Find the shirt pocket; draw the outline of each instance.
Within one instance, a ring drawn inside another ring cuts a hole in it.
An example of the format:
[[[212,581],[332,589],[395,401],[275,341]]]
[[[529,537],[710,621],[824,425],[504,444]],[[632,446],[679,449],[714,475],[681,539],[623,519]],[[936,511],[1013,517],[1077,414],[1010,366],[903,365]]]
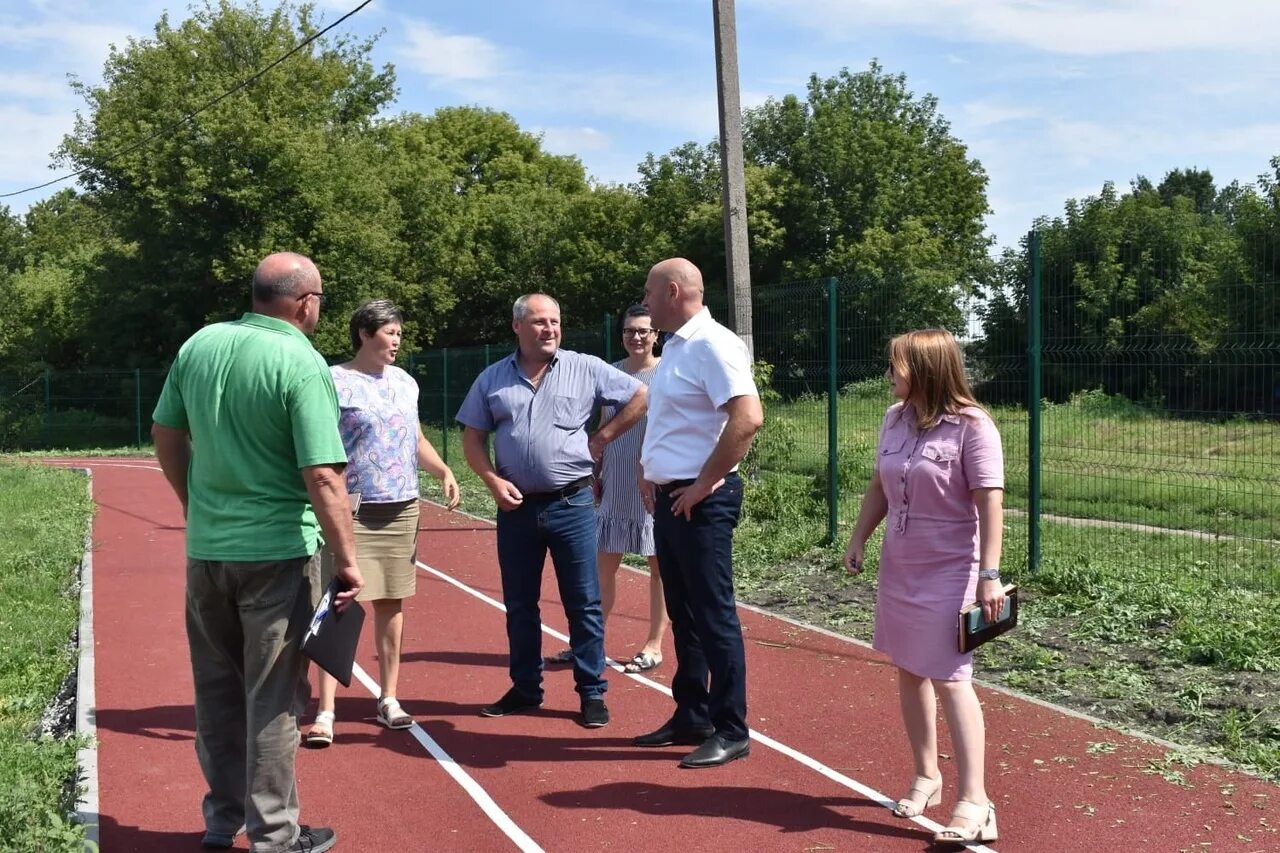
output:
[[[553,400],[552,411],[553,421],[556,427],[565,430],[575,430],[581,428],[586,422],[587,414],[584,410],[584,401],[580,398],[568,395],[556,395]]]
[[[900,436],[887,436],[881,441],[878,454],[881,459],[904,453],[908,450],[908,444],[912,441],[912,437],[908,435],[902,435]]]
[[[948,467],[959,458],[959,445],[956,441],[941,440],[927,443],[921,451],[921,457],[942,467]]]
[[[512,420],[514,413],[510,402],[501,391],[494,391],[487,396],[487,400],[491,418],[495,424]]]

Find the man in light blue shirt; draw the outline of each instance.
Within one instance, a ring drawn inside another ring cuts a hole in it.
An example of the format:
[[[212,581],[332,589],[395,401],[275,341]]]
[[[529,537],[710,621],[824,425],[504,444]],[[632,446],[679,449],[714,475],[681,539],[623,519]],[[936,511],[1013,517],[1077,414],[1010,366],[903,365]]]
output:
[[[559,304],[548,295],[532,294],[520,297],[513,306],[513,327],[519,344],[516,352],[489,367],[475,380],[456,417],[464,428],[463,445],[466,461],[492,492],[498,506],[497,543],[508,634],[512,688],[481,714],[496,717],[541,706],[543,695],[539,598],[543,566],[549,549],[569,628],[575,683],[581,701],[582,725],[594,728],[608,724],[609,716],[603,697],[608,685],[604,678],[603,621],[596,561],[595,509],[591,484],[592,471],[607,444],[633,426],[645,413],[648,395],[644,384],[596,357],[559,349],[561,328]],[[586,429],[603,403],[619,408],[618,414],[594,434]],[[494,433],[495,461],[491,461],[487,445],[489,433]]]

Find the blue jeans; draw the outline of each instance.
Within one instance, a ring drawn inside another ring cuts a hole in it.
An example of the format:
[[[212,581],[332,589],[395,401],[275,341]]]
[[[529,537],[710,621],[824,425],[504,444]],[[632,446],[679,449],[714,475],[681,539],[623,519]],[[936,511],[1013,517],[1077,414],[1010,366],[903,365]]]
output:
[[[568,625],[576,689],[583,700],[602,697],[607,688],[603,639],[604,627],[596,557],[596,515],[591,488],[584,488],[567,497],[528,498],[515,510],[497,513],[497,546],[502,582],[510,656],[509,671],[514,688],[529,698],[541,700],[543,663],[541,647],[542,636],[539,604],[543,567],[549,549]]]
[[[736,472],[727,476],[722,486],[694,507],[689,520],[671,513],[671,498],[660,490],[655,501],[655,541],[659,567],[677,658],[677,668],[671,682],[677,709],[672,721],[682,731],[713,727],[716,733],[733,742],[747,738],[745,652],[733,585],[732,542],[743,499],[743,484]]]

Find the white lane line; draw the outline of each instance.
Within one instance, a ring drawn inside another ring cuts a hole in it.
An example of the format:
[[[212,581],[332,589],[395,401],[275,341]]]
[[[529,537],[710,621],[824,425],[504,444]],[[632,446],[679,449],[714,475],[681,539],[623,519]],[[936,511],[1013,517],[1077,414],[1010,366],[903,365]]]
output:
[[[129,469],[163,471],[157,464],[148,463],[144,460],[139,460],[139,464],[127,464],[123,462],[99,462],[92,459],[68,460],[48,460],[45,464],[60,466],[67,466],[75,468],[108,467],[125,468]]]
[[[493,823],[507,835],[522,853],[544,853],[543,849],[514,822],[496,803],[492,798],[416,721],[409,730],[418,742],[467,793]],[[91,551],[87,544],[85,554],[84,586],[82,590],[81,623],[81,650],[77,720],[80,733],[92,736],[96,733],[94,726]],[[88,831],[96,836],[98,818],[96,741],[93,747],[80,751],[80,764],[84,777],[85,792],[80,801],[85,806],[76,813]],[[155,465],[102,462],[77,463],[57,461],[52,464],[129,468],[160,471]],[[353,668],[353,673],[375,699],[381,695],[381,686],[357,664]],[[487,598],[489,604],[501,605]]]
[[[772,749],[817,772],[832,781],[878,803],[891,811],[896,802],[882,793],[831,768],[814,758],[765,735],[752,730],[749,735],[755,742]],[[415,559],[417,567],[505,613],[505,605],[440,570]],[[610,666],[618,672],[671,698],[672,692],[669,687],[637,673],[626,673],[621,664],[606,657]],[[941,830],[943,826],[920,814],[910,820],[933,833]],[[568,636],[544,624],[540,627],[543,633],[568,643]],[[975,843],[964,846],[976,853],[996,853],[992,849],[980,844]]]
[[[542,851],[496,804],[488,794],[415,722],[412,731],[419,742],[472,797],[485,812],[523,851]],[[895,802],[882,793],[834,770],[813,758],[774,739],[752,730],[749,736],[762,745],[775,750],[837,783],[857,792],[891,810]],[[504,613],[506,608],[502,603],[447,574],[420,561],[415,561],[418,567]],[[668,696],[672,696],[671,689],[638,673],[626,673],[622,664],[606,657],[609,665],[616,671]],[[354,672],[376,699],[381,693],[381,688],[357,665]],[[943,826],[920,814],[911,820],[931,832],[939,831]],[[568,636],[544,624],[541,631],[563,642],[569,642]],[[977,843],[963,845],[976,853],[997,853],[993,849]],[[158,466],[105,463],[89,463],[98,465],[133,468],[144,467],[159,471]],[[463,512],[467,516],[493,524],[490,520]]]
[[[514,822],[497,804],[481,785],[477,782],[416,722],[408,729],[419,743],[440,765],[471,797],[491,821],[511,839],[518,849],[527,853],[544,853],[543,849]],[[353,673],[375,699],[381,695],[381,686],[357,663],[353,668]]]

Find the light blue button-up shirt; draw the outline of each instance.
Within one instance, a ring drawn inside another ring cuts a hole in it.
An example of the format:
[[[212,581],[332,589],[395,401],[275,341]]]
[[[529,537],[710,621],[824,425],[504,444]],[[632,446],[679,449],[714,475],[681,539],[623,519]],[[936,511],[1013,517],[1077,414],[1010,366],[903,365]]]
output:
[[[516,353],[489,366],[475,380],[455,418],[465,426],[494,434],[495,467],[499,475],[514,484],[523,493],[554,491],[592,473],[593,466],[588,447],[589,425],[601,405],[624,406],[642,386],[640,381],[594,356],[559,349],[536,389],[520,368]]]

